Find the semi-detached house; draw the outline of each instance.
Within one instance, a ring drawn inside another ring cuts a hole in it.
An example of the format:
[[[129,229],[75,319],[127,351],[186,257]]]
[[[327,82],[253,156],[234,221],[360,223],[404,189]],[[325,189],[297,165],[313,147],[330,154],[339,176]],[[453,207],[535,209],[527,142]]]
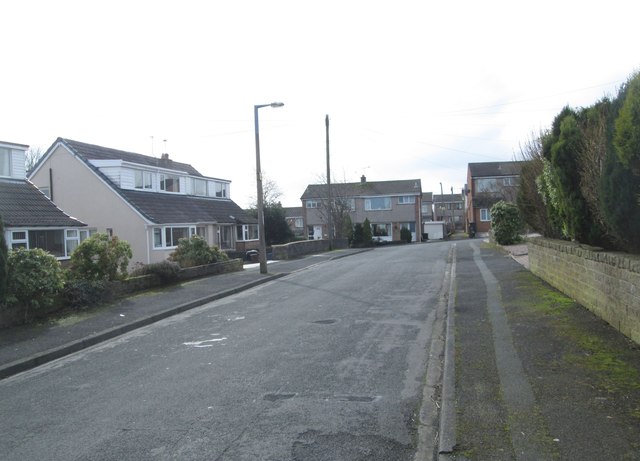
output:
[[[373,237],[380,241],[401,241],[400,232],[403,227],[409,229],[412,235],[412,241],[419,241],[421,236],[421,204],[422,196],[421,183],[419,179],[385,181],[368,181],[363,174],[359,183],[340,183],[332,184],[331,196],[333,201],[340,201],[347,208],[352,224],[363,223],[367,218],[371,224]],[[328,186],[324,184],[314,184],[307,187],[301,198],[305,223],[309,239],[319,239],[328,237],[326,205],[328,201]]]
[[[196,235],[203,237],[210,245],[215,245],[222,249],[241,252],[258,247],[258,231],[257,220],[247,215],[230,197],[230,181],[203,175],[191,165],[174,161],[165,153],[160,158],[80,142],[68,139],[58,138],[47,151],[30,175],[31,181],[55,203],[99,232],[105,232],[128,242],[133,250],[132,265],[138,262],[146,264],[165,260],[177,245],[180,238]]]
[[[46,250],[60,260],[68,259],[72,251],[93,231],[84,223],[69,215],[59,208],[32,183],[26,179],[25,162],[25,153],[29,146],[20,144],[0,141],[0,218],[3,222],[5,230],[5,239],[9,249],[25,248],[30,249],[40,248]]]

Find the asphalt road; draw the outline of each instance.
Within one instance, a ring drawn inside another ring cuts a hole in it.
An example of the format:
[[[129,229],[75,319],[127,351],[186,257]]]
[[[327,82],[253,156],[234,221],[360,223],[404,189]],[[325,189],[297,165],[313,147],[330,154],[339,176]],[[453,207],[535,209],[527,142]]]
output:
[[[413,460],[417,448],[418,420],[436,317],[447,269],[448,243],[383,248],[307,268],[286,277],[162,321],[94,347],[0,382],[0,460],[112,460],[119,459],[294,460]]]

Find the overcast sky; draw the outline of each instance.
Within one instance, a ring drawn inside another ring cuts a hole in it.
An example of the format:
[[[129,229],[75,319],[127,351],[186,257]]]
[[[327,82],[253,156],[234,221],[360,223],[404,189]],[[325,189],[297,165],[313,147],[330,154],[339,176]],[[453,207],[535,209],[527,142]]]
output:
[[[640,67],[637,30],[638,6],[626,0],[592,1],[358,1],[352,0],[142,1],[14,1],[0,1],[0,45],[2,68],[0,75],[0,139],[46,149],[59,137],[155,156],[166,150],[172,159],[191,164],[204,175],[232,180],[231,198],[243,207],[255,200],[255,156],[253,105],[282,101],[285,107],[260,109],[261,158],[264,175],[278,184],[284,206],[298,206],[306,185],[319,182],[326,171],[325,115],[329,114],[332,181],[358,181],[363,173],[370,180],[422,179],[423,192],[459,192],[465,182],[468,162],[512,160],[532,134],[548,127],[562,106],[587,107],[606,95],[612,95]]]

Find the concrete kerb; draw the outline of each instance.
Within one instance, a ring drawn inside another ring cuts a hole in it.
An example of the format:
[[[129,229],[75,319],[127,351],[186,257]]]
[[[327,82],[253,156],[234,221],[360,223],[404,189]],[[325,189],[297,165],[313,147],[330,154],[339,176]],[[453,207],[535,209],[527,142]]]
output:
[[[227,290],[184,303],[135,321],[106,330],[66,344],[62,346],[9,363],[0,367],[0,380],[79,351],[108,340],[179,313],[201,306],[207,303],[221,299],[257,286],[290,275],[286,273],[279,273]]]

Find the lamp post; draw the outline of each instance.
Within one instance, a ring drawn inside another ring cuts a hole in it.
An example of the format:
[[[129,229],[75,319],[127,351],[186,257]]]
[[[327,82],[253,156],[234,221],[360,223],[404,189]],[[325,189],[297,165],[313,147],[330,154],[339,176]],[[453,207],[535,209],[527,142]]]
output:
[[[264,203],[262,179],[261,173],[260,156],[259,133],[258,110],[264,107],[271,107],[275,108],[284,106],[283,102],[272,102],[274,103],[259,105],[254,105],[255,147],[256,145],[256,171],[257,193],[258,224],[259,238],[259,255],[260,273],[267,274],[266,248],[264,222]]]

